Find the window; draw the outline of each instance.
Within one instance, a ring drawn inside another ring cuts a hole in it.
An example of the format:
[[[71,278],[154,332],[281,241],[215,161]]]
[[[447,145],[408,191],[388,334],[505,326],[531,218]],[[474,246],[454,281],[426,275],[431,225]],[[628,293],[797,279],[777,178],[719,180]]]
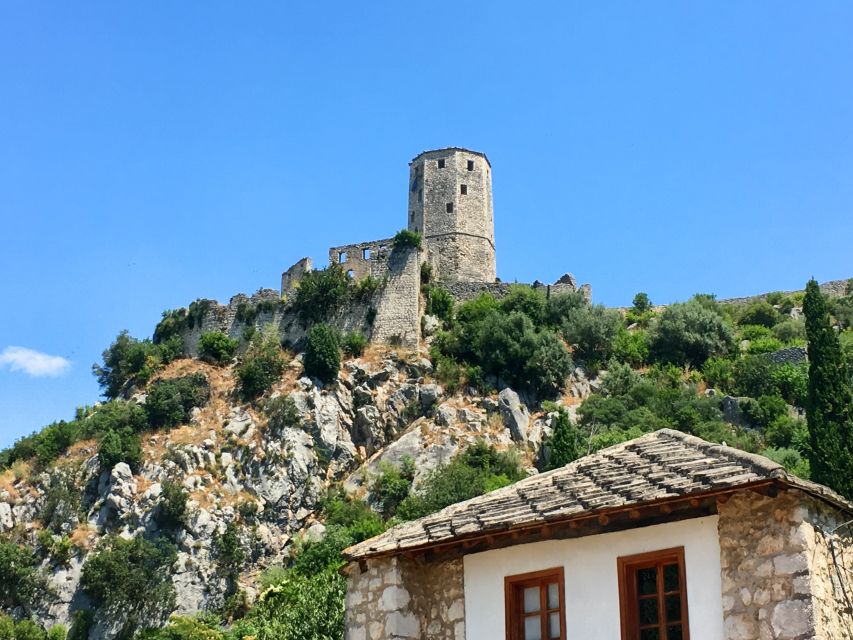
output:
[[[505,578],[506,626],[507,640],[566,640],[564,578],[563,567],[553,569],[508,577]]]
[[[418,202],[423,202],[423,191],[421,188],[418,193]]]
[[[437,161],[437,165],[439,169],[445,168],[445,159],[440,159]]]
[[[370,248],[366,248],[362,249],[362,258],[366,260],[369,260],[371,256],[371,252]]]
[[[461,195],[467,195],[467,185],[465,184],[461,184],[460,187],[460,191]]]
[[[689,640],[689,632],[684,557],[683,547],[619,558],[617,562],[619,578],[620,604],[622,631],[622,640]]]
[[[338,261],[341,265],[342,264],[346,263],[348,257],[346,252],[343,251],[338,253]]]
[[[452,202],[450,202],[446,204],[446,212],[448,213],[452,213],[453,211],[453,206],[454,206]]]
[[[348,278],[353,278],[354,276],[354,270],[351,269],[347,271],[346,274]]]
[[[474,169],[474,161],[472,160],[468,160],[467,163],[467,170],[469,171],[473,171]]]

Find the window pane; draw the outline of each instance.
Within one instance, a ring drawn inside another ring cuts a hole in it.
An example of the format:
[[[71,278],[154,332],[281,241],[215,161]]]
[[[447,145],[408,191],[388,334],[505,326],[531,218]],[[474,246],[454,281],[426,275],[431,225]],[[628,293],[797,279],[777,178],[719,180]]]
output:
[[[559,639],[561,637],[560,618],[560,614],[556,612],[549,614],[549,638],[553,639],[555,638]]]
[[[524,636],[525,640],[542,640],[541,635],[541,618],[538,616],[524,618]]]
[[[637,590],[639,595],[648,595],[656,593],[656,585],[657,571],[655,567],[644,569],[637,570]]]
[[[555,609],[559,607],[559,588],[557,583],[552,583],[548,585],[548,605],[547,605],[549,609]]]
[[[669,595],[671,596],[666,596],[665,601],[666,621],[669,622],[681,621],[681,599],[680,595]]]
[[[682,640],[682,625],[672,625],[668,627],[667,634],[667,640]]]
[[[679,582],[679,568],[677,564],[665,565],[663,569],[664,575],[664,587],[665,591],[672,591],[679,590],[680,587]]]
[[[524,612],[526,613],[535,612],[540,610],[540,588],[537,586],[533,587],[525,588],[523,597],[524,601]]]
[[[658,598],[647,598],[639,601],[639,621],[641,625],[652,624],[658,623]]]
[[[661,640],[659,630],[658,628],[650,628],[648,629],[644,629],[640,631],[640,640]]]

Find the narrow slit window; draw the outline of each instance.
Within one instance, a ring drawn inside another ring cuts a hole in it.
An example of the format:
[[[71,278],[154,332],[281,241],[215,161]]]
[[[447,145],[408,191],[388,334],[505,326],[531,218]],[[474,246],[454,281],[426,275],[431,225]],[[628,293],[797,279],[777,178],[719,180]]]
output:
[[[348,252],[343,251],[338,253],[338,261],[341,265],[342,264],[346,263],[348,258],[347,253]]]
[[[463,195],[467,195],[468,190],[466,184],[461,184],[460,187],[460,194]]]
[[[467,163],[467,170],[469,171],[473,171],[474,169],[474,161],[472,160],[468,160]]]
[[[439,169],[445,168],[445,159],[440,159],[437,161],[437,165]]]
[[[371,252],[370,248],[364,248],[362,251],[362,258],[366,260],[369,260],[371,256]]]
[[[452,213],[453,211],[454,206],[452,202],[450,202],[446,204],[446,212],[448,213]]]
[[[423,191],[421,188],[418,193],[418,202],[423,202]]]

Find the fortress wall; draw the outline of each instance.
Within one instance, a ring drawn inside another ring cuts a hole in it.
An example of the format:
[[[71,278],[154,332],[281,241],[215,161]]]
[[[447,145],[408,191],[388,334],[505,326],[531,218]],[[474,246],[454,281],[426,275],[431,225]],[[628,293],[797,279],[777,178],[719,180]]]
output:
[[[329,248],[329,264],[338,264],[357,281],[369,275],[379,277],[374,271],[380,271],[384,268],[376,264],[387,258],[393,247],[393,238],[384,239],[345,245]]]
[[[372,341],[399,345],[409,348],[417,348],[420,338],[420,275],[421,253],[418,249],[411,247],[393,249],[388,255],[387,260],[375,264],[376,274],[380,271],[380,264],[386,264],[384,272],[385,284],[374,298],[376,313],[370,337]]]

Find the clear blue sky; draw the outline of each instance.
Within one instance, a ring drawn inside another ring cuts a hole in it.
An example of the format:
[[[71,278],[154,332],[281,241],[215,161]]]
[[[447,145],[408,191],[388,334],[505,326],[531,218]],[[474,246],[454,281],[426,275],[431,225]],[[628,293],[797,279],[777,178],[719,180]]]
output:
[[[322,264],[327,246],[388,236],[405,224],[407,161],[424,149],[455,145],[485,151],[493,164],[498,271],[503,280],[552,281],[568,270],[592,285],[597,302],[624,306],[641,289],[656,302],[677,301],[701,290],[723,297],[802,286],[812,274],[821,281],[853,276],[850,246],[853,235],[853,2],[489,2],[7,2],[0,4],[0,301],[0,446],[99,397],[90,366],[121,329],[148,337],[164,309],[182,306],[199,296],[227,300],[232,294],[277,286],[281,270],[307,254]],[[20,347],[71,361],[46,360]]]

